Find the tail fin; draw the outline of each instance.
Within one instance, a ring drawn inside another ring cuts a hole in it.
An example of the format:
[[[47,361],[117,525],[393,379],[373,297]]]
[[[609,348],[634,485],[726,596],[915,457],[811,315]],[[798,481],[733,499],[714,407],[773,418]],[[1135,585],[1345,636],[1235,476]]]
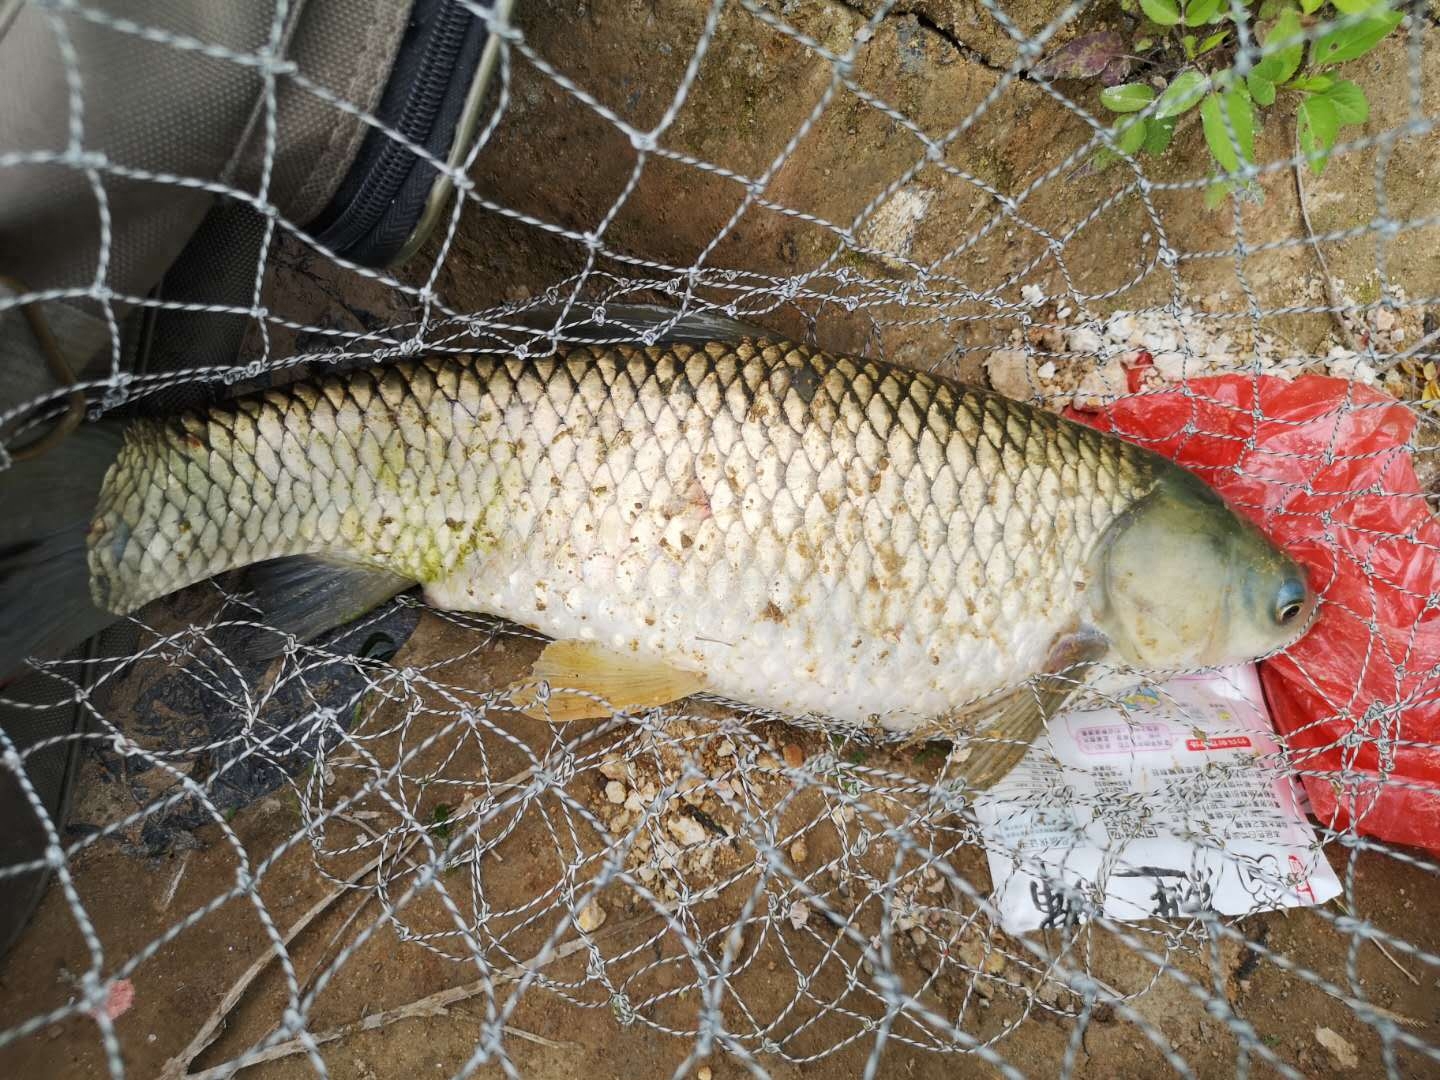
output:
[[[107,469],[113,463],[121,445],[120,430],[109,424],[86,424],[35,460],[16,462],[0,472],[0,681],[16,674],[28,656],[54,657],[65,653],[114,620],[114,616],[97,608],[91,598],[86,537]]]

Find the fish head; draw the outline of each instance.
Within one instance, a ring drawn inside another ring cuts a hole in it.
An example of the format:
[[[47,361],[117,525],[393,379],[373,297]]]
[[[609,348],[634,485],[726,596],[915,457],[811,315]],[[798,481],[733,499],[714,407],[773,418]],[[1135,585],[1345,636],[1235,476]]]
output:
[[[1096,626],[1109,637],[1117,657],[1139,669],[1176,670],[1242,663],[1277,652],[1298,640],[1310,628],[1317,602],[1303,568],[1192,473],[1164,461],[1156,488],[1114,523],[1098,549],[1100,590],[1093,616]]]

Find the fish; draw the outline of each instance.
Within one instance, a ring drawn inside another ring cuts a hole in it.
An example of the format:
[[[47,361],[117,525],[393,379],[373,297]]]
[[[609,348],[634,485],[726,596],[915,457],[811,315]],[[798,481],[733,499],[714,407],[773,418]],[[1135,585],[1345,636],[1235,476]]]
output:
[[[74,644],[107,622],[222,572],[248,567],[256,604],[278,634],[306,642],[417,586],[432,607],[500,616],[550,639],[512,699],[520,713],[559,723],[666,705],[698,693],[879,738],[950,739],[968,746],[959,774],[979,790],[1005,776],[1058,710],[1106,666],[1168,673],[1248,661],[1288,648],[1311,624],[1318,600],[1302,567],[1195,475],[1143,447],[979,387],[872,359],[833,354],[713,315],[673,319],[655,340],[559,345],[546,356],[488,353],[413,356],[292,382],[167,417],[85,425],[46,459],[13,465],[0,479],[6,520],[0,523],[0,670],[42,649]]]

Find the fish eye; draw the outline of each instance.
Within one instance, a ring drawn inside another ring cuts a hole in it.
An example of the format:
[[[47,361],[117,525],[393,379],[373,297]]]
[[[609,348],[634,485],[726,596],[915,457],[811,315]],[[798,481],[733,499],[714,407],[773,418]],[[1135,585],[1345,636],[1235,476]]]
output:
[[[1283,584],[1276,602],[1275,617],[1276,623],[1282,626],[1292,623],[1305,610],[1306,590],[1302,582],[1292,579]]]

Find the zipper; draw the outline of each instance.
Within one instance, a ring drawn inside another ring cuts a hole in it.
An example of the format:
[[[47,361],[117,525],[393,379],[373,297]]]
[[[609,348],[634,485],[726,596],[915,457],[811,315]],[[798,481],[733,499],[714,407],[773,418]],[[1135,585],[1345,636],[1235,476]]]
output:
[[[444,160],[447,147],[434,145],[433,130],[474,16],[455,0],[442,0],[442,7],[436,15],[423,54],[417,64],[400,117],[388,124],[412,143],[425,147],[438,159]],[[416,167],[434,168],[405,146],[381,131],[370,131],[384,143],[342,213],[316,236],[316,241],[342,253],[364,239],[376,227]]]

